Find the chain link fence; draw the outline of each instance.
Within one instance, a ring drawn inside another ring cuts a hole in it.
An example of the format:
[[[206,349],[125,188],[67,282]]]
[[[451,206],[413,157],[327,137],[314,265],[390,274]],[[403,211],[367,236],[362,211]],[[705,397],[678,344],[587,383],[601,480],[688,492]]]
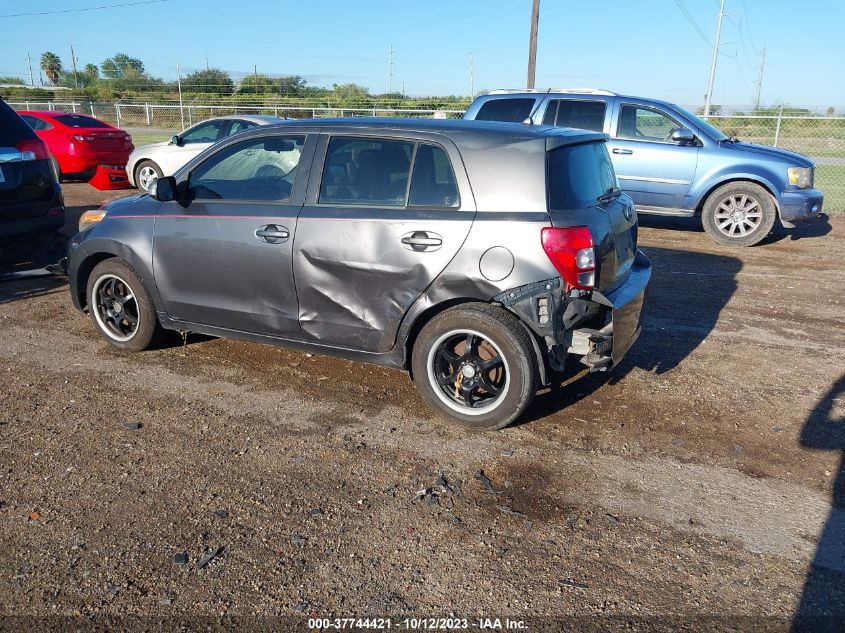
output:
[[[141,102],[123,103],[30,101],[9,103],[18,110],[60,110],[90,114],[131,133],[136,146],[164,140],[199,121],[215,116],[256,114],[273,115],[283,118],[309,118],[367,116],[446,118],[460,119],[464,111],[447,109],[400,109],[384,107],[334,107],[273,104],[191,104]],[[779,147],[806,155],[816,162],[816,187],[825,193],[825,209],[831,212],[845,212],[845,117],[800,116],[784,115],[782,111],[773,115],[749,115],[738,112],[727,115],[710,115],[707,120],[728,135],[737,137],[744,141]]]

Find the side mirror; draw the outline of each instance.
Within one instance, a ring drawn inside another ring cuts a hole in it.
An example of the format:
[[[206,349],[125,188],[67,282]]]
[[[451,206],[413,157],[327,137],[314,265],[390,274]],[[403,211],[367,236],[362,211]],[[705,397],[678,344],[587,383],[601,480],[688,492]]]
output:
[[[154,199],[163,202],[167,202],[175,200],[177,187],[176,179],[172,176],[158,178],[150,184],[148,190],[149,195]]]
[[[170,141],[170,144],[181,146],[183,143],[181,137],[178,135],[173,135]]]
[[[696,140],[696,136],[690,129],[681,127],[673,130],[671,134],[671,138],[672,142],[680,144],[693,144]]]

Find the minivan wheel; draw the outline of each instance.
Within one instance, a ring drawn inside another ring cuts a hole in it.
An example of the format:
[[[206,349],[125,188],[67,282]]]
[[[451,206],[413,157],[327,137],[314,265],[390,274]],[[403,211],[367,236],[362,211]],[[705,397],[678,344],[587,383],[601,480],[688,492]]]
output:
[[[151,183],[162,176],[162,172],[159,166],[154,161],[146,160],[139,163],[135,170],[135,182],[138,189],[145,193],[148,192]]]
[[[153,345],[160,337],[162,329],[158,321],[153,302],[145,286],[133,269],[124,261],[117,259],[108,259],[98,264],[92,271],[87,284],[87,297],[89,312],[99,333],[113,346],[128,351],[140,351]]]
[[[537,361],[528,335],[514,316],[500,308],[484,304],[466,304],[446,310],[429,321],[420,332],[412,351],[412,372],[419,391],[428,404],[441,413],[474,430],[498,430],[513,422],[523,413],[535,396],[539,383]]]
[[[774,225],[777,213],[774,200],[769,192],[759,185],[748,182],[735,182],[724,185],[713,191],[706,201],[702,210],[702,221],[704,229],[713,240],[720,244],[735,246],[752,246],[763,240],[771,231]]]

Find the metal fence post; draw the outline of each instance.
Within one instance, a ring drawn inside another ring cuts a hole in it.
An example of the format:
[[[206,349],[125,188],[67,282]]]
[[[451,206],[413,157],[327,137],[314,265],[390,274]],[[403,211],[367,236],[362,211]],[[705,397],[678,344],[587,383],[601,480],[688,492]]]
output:
[[[117,124],[118,129],[121,125],[120,105],[116,103],[115,104],[115,105],[116,116]]]
[[[149,103],[145,103],[145,108],[147,127],[151,126],[151,114],[150,107]]]
[[[188,118],[189,128],[192,124],[192,106],[188,104],[187,108],[188,114]]]
[[[783,105],[781,105],[778,115],[776,124],[776,128],[774,142],[774,147],[778,146],[780,132],[783,112]]]
[[[72,107],[72,111],[75,115],[76,111],[76,102],[72,101],[71,105]]]
[[[93,116],[95,115],[94,103],[93,102],[89,102],[89,104],[92,117]]]
[[[48,109],[49,111],[53,111],[53,102],[51,101],[49,102],[48,103]]]

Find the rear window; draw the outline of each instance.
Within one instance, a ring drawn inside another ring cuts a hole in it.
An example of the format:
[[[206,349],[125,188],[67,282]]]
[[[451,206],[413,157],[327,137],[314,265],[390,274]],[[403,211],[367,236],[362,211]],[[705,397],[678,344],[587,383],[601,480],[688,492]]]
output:
[[[549,125],[584,129],[601,132],[604,128],[606,105],[604,101],[585,101],[562,99],[551,101],[547,108],[543,123]]]
[[[22,140],[37,138],[33,131],[10,106],[0,99],[0,147],[13,147]]]
[[[604,194],[617,185],[615,173],[604,142],[595,142],[558,148],[548,152],[548,186],[549,208],[553,210],[567,210],[587,208],[596,205],[598,197]]]
[[[67,115],[60,115],[53,117],[59,122],[68,127],[81,128],[107,128],[112,127],[107,124],[91,117],[80,115],[69,114]]]
[[[483,104],[474,120],[482,120],[506,122],[522,122],[530,116],[535,103],[534,98],[513,98],[509,99],[496,99],[488,101]]]

